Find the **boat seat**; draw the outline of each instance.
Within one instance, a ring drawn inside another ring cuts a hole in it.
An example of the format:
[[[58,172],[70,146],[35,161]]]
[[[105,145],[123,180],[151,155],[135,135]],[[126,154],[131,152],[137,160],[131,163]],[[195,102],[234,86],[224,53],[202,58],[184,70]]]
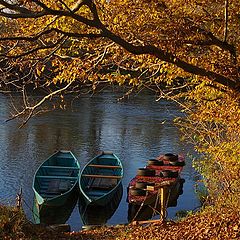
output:
[[[89,164],[88,167],[104,168],[109,169],[120,169],[121,167],[120,166],[112,165],[97,164]]]
[[[74,180],[78,179],[77,175],[76,177],[62,176],[54,176],[44,175],[46,176],[42,175],[37,175],[36,178],[45,179],[65,179]]]
[[[113,179],[121,179],[122,177],[123,176],[113,175],[103,175],[97,174],[99,175],[95,174],[82,174],[82,177],[98,178],[102,178]]]
[[[50,168],[57,169],[64,169],[75,170],[79,170],[79,168],[77,167],[70,167],[58,166],[54,166],[50,165],[52,166],[43,166],[40,168],[47,168],[52,169]]]
[[[62,176],[69,176],[69,177],[73,176],[77,174],[77,171],[79,171],[79,168],[77,167],[70,167],[54,166],[43,166],[44,169],[46,169],[47,173],[46,175],[53,176],[53,175]]]
[[[65,159],[63,158],[69,159],[73,159],[73,156],[65,154],[59,154],[55,157],[62,159],[61,158]]]

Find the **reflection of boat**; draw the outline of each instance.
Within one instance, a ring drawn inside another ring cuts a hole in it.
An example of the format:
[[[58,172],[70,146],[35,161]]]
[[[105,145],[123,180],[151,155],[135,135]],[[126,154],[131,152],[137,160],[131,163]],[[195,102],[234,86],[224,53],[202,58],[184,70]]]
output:
[[[33,188],[38,209],[40,212],[42,208],[48,206],[52,206],[56,207],[58,206],[62,206],[67,203],[70,198],[74,198],[78,189],[77,185],[79,177],[79,172],[80,166],[77,160],[74,156],[71,151],[58,151],[47,159],[38,169],[34,175]]]
[[[33,213],[33,218],[36,224],[42,223],[47,225],[54,224],[64,224],[69,218],[77,202],[78,198],[78,192],[79,191],[75,190],[75,194],[72,194],[70,198],[68,198],[64,204],[65,205],[57,206],[53,206],[41,205],[41,208],[37,203],[36,198],[34,198]]]
[[[104,225],[107,221],[109,219],[112,217],[118,207],[122,197],[123,191],[123,187],[121,183],[118,189],[112,197],[112,199],[110,202],[103,206],[99,206],[92,204],[85,205],[81,203],[79,205],[79,210],[82,221],[84,225]]]
[[[110,152],[103,152],[94,158],[90,161],[88,163],[83,169],[80,175],[79,184],[81,194],[86,204],[104,206],[111,201],[120,187],[122,179],[123,174],[123,170],[121,162],[118,157],[114,154]]]
[[[128,210],[128,221],[130,222],[134,220],[140,221],[138,220],[144,220],[151,219],[153,216],[158,215],[160,214],[160,210],[161,208],[160,204],[155,202],[149,205],[142,205],[144,206],[129,203]],[[183,184],[185,181],[184,179],[180,179],[179,184],[173,189],[172,190],[171,195],[167,204],[167,207],[173,207],[177,206],[177,202],[178,198],[183,192]]]
[[[163,207],[164,208],[175,205],[180,192],[181,182],[180,174],[185,164],[183,156],[171,154],[162,155],[155,159],[148,160],[148,165],[144,168],[138,169],[137,174],[129,183],[127,200],[129,203],[131,209],[139,209],[139,206],[147,206],[154,207],[155,209]]]

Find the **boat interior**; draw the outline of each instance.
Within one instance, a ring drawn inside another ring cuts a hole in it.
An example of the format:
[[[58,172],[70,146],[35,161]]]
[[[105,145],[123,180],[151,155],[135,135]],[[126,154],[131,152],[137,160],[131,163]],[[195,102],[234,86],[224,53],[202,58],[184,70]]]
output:
[[[122,167],[119,164],[117,159],[112,155],[102,155],[90,163],[92,164],[87,165],[82,175],[81,181],[82,181],[81,185],[88,196],[93,199],[96,199],[101,196],[107,193],[116,186],[122,177],[121,175],[122,171]]]
[[[36,174],[35,188],[40,195],[44,198],[51,198],[56,196],[62,194],[72,188],[78,179],[79,169],[77,165],[74,165],[74,161],[66,161],[73,158],[70,154],[61,154],[61,153],[49,159],[45,164],[41,166]],[[69,163],[69,166],[66,166],[66,163]]]

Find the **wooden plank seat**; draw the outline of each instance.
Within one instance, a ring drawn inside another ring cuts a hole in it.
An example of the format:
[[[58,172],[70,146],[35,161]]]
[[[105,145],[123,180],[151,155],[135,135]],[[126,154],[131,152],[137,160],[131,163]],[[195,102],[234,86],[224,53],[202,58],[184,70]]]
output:
[[[90,164],[87,166],[92,167],[100,168],[113,169],[121,169],[121,167],[120,166],[112,165],[97,164]]]
[[[56,171],[55,170],[53,171],[49,170],[47,175],[50,176],[57,176],[61,177],[59,176],[68,177],[74,177],[74,175],[76,175],[72,170]]]
[[[78,177],[74,177],[64,176],[51,176],[47,175],[45,176],[41,175],[37,175],[36,178],[45,179],[63,179],[74,180],[78,179]]]
[[[50,168],[57,169],[64,169],[75,170],[79,170],[79,168],[77,167],[70,167],[58,166],[54,166],[50,165],[52,166],[42,166],[42,168],[48,168],[52,169]]]
[[[53,176],[65,176],[63,177],[67,176],[72,177],[72,176],[77,174],[77,171],[79,171],[79,168],[77,167],[71,167],[55,166],[42,166],[43,169],[46,169],[47,173],[46,175]]]
[[[101,178],[116,179],[121,179],[122,177],[123,176],[113,175],[104,175],[90,174],[82,174],[83,177],[97,178]]]

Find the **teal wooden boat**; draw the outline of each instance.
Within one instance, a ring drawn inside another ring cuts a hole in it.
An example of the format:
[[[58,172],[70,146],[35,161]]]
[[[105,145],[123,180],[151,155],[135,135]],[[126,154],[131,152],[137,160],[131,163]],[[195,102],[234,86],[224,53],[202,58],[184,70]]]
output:
[[[35,197],[39,212],[43,206],[63,206],[67,202],[69,198],[73,198],[78,192],[78,182],[79,176],[80,166],[77,160],[71,151],[64,151],[62,150],[55,153],[46,160],[37,170],[34,176],[33,185],[32,187],[35,195]]]
[[[79,181],[79,185],[81,196],[87,205],[91,203],[91,205],[105,206],[108,203],[113,200],[113,196],[117,196],[115,193],[120,190],[123,174],[123,169],[122,164],[118,157],[114,154],[110,152],[103,152],[97,156],[87,163],[87,165],[83,168],[81,172]]]

